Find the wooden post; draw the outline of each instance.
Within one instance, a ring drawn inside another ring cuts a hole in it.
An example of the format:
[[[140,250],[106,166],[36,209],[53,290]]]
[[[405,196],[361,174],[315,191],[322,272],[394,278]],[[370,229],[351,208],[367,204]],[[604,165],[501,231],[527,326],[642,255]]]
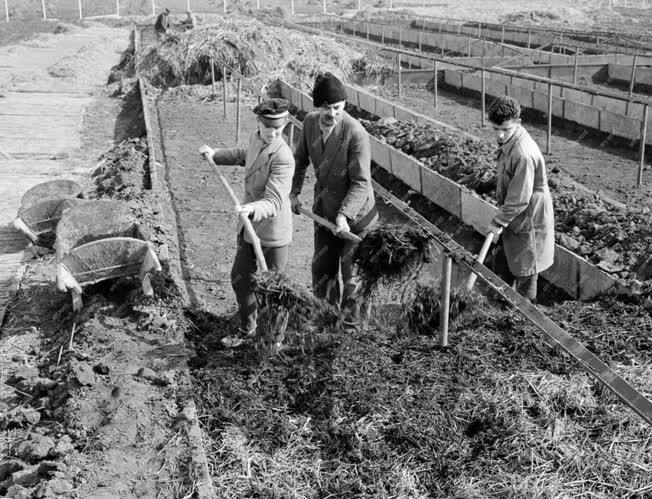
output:
[[[501,32],[501,44],[504,44],[505,36],[505,28],[503,24]]]
[[[42,11],[42,15],[44,20],[47,20],[47,16],[46,9],[45,0],[41,0]]]
[[[326,0],[323,0],[323,14],[326,14],[327,12],[326,4]]]
[[[451,285],[452,259],[450,256],[445,256],[442,263],[442,272],[440,288],[440,321],[439,325],[440,339],[440,346],[444,347],[448,347],[448,332],[449,320],[450,298]]]
[[[641,186],[643,181],[643,172],[645,160],[645,149],[647,137],[647,129],[648,117],[649,105],[646,103],[644,106],[642,119],[641,124],[640,140],[639,149],[639,158],[640,156],[637,182],[637,186]]]
[[[471,38],[469,38],[471,37],[467,38],[468,42],[468,57],[471,57]]]
[[[389,9],[392,9],[393,7],[393,1],[391,0],[389,0]]]
[[[237,103],[236,114],[236,133],[235,137],[236,145],[239,141],[240,130],[240,126],[241,94],[241,78],[237,78],[237,94],[236,99]]]
[[[358,0],[358,9],[356,10],[360,11],[361,9],[361,0]]]
[[[153,0],[151,1],[152,9],[152,15],[155,16],[156,16],[156,9],[155,0]]]
[[[294,15],[295,15],[295,13],[294,0],[291,0],[291,14]]]
[[[385,32],[385,27],[383,24],[381,34],[381,44],[384,44]]]
[[[636,53],[633,58],[632,68],[631,71],[629,91],[628,96],[628,100],[626,104],[626,115],[628,115],[634,87],[636,74],[637,60],[638,55]]]
[[[481,38],[481,23],[478,23],[478,38]]]
[[[441,37],[441,56],[444,56],[445,54],[445,45],[444,38],[445,36],[442,32]]]
[[[226,66],[223,66],[222,70],[223,90],[223,109],[224,119],[226,119],[227,115],[227,70]]]
[[[578,67],[579,61],[579,46],[576,50],[575,58],[574,63],[573,82],[573,84],[576,84],[577,80]]]
[[[260,0],[257,0],[257,10],[260,10]]]
[[[530,49],[531,47],[531,31],[532,30],[528,29],[528,35],[527,44],[527,48]]]
[[[398,40],[399,49],[402,45],[402,30],[399,25],[399,42]]]
[[[352,23],[352,36],[354,37],[356,36],[356,32],[355,27],[356,27],[356,23],[354,20]]]
[[[434,105],[435,111],[437,111],[438,105],[438,61],[434,61],[434,78],[433,82],[434,98]]]
[[[120,0],[116,0],[116,17],[119,18],[120,16]]]
[[[485,75],[484,62],[481,72],[481,125],[484,129],[485,125],[486,104],[485,101],[486,91],[485,84],[486,86],[485,79]]]
[[[79,18],[82,19],[83,19],[83,13],[82,4],[82,0],[78,0],[78,4]]]
[[[368,41],[370,38],[369,23],[366,23],[366,37]]]
[[[422,33],[420,30],[418,40],[418,49],[421,54],[422,52]]]
[[[211,69],[211,81],[212,93],[212,97],[215,98],[215,72],[214,61],[212,57],[211,57],[210,61]]]
[[[562,52],[563,35],[563,34],[564,33],[560,33],[559,42],[560,45],[559,50],[560,55]]]
[[[6,0],[4,1],[5,11],[5,16],[6,22],[9,22],[9,15],[8,4],[8,0]]]
[[[548,111],[547,122],[547,127],[546,150],[546,154],[552,154],[551,146],[552,124],[552,110],[553,104],[552,83],[548,83],[548,106],[547,113]]]
[[[397,62],[398,82],[398,97],[401,97],[401,81],[402,77],[401,62],[401,55],[399,52],[397,55]]]

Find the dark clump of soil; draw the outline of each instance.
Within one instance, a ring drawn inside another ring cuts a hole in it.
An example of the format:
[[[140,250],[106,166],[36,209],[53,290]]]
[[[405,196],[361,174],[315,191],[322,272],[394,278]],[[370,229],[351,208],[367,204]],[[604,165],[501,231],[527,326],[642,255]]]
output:
[[[140,138],[132,138],[119,144],[106,153],[100,158],[101,164],[95,171],[93,175],[97,188],[97,193],[101,196],[109,196],[121,199],[130,199],[141,192],[146,176],[145,166],[148,156],[146,139]]]

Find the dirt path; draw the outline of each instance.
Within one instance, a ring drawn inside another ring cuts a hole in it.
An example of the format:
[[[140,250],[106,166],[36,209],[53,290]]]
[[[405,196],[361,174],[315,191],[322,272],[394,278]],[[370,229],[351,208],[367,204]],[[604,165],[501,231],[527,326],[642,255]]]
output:
[[[553,126],[552,155],[546,157],[546,164],[551,167],[557,167],[582,184],[597,192],[602,191],[608,196],[625,204],[640,207],[645,206],[652,207],[652,179],[649,164],[644,173],[644,185],[640,188],[635,187],[638,165],[635,153],[612,147],[607,144],[593,143],[590,136],[571,136],[565,132],[562,136]],[[465,131],[489,141],[493,141],[492,131],[488,126],[483,129],[480,124],[480,108],[475,99],[464,97],[440,90],[437,111],[435,111],[432,92],[421,86],[407,85],[402,90],[402,94],[399,98],[395,87],[371,86],[366,88],[376,94],[388,98],[409,108],[455,126]],[[525,126],[541,148],[545,151],[546,137],[545,126],[526,122]]]

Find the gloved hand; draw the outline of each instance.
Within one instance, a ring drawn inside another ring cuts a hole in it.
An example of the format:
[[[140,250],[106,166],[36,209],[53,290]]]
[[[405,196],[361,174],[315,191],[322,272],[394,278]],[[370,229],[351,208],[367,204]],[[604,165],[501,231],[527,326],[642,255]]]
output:
[[[212,158],[216,151],[209,146],[205,144],[200,147],[199,152],[202,156],[203,155],[207,153]]]
[[[290,196],[291,206],[292,211],[296,214],[300,214],[299,208],[303,205],[302,204],[298,196]]]

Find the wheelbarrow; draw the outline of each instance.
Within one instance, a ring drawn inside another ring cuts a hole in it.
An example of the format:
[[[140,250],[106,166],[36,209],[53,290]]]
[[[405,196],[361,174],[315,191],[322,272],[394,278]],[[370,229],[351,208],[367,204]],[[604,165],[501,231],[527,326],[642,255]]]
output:
[[[54,238],[54,231],[61,216],[64,211],[83,202],[83,195],[81,187],[75,182],[70,180],[54,180],[37,184],[31,188],[22,196],[17,216],[14,222],[14,226],[28,237],[34,243],[50,247]]]
[[[25,209],[37,204],[48,200],[57,199],[79,198],[83,197],[82,187],[75,182],[70,180],[61,179],[59,180],[54,180],[41,183],[34,186],[25,192],[21,199],[20,208]]]
[[[153,296],[150,277],[152,273],[162,271],[161,262],[167,260],[167,245],[162,245],[157,249],[154,244],[146,239],[133,215],[127,206],[120,202],[105,200],[99,200],[83,204],[65,212],[58,226],[55,247],[57,258],[57,288],[63,292],[70,292],[72,296],[73,310],[78,312],[82,307],[82,287],[106,280],[136,275],[140,278],[143,291],[146,296]]]
[[[13,223],[16,228],[22,232],[30,239],[33,244],[37,244],[41,246],[51,247],[55,239],[55,233],[57,225],[62,215],[65,211],[78,205],[87,202],[87,200],[78,198],[70,198],[64,199],[58,198],[44,201],[34,204],[26,208],[20,208],[17,217]]]

